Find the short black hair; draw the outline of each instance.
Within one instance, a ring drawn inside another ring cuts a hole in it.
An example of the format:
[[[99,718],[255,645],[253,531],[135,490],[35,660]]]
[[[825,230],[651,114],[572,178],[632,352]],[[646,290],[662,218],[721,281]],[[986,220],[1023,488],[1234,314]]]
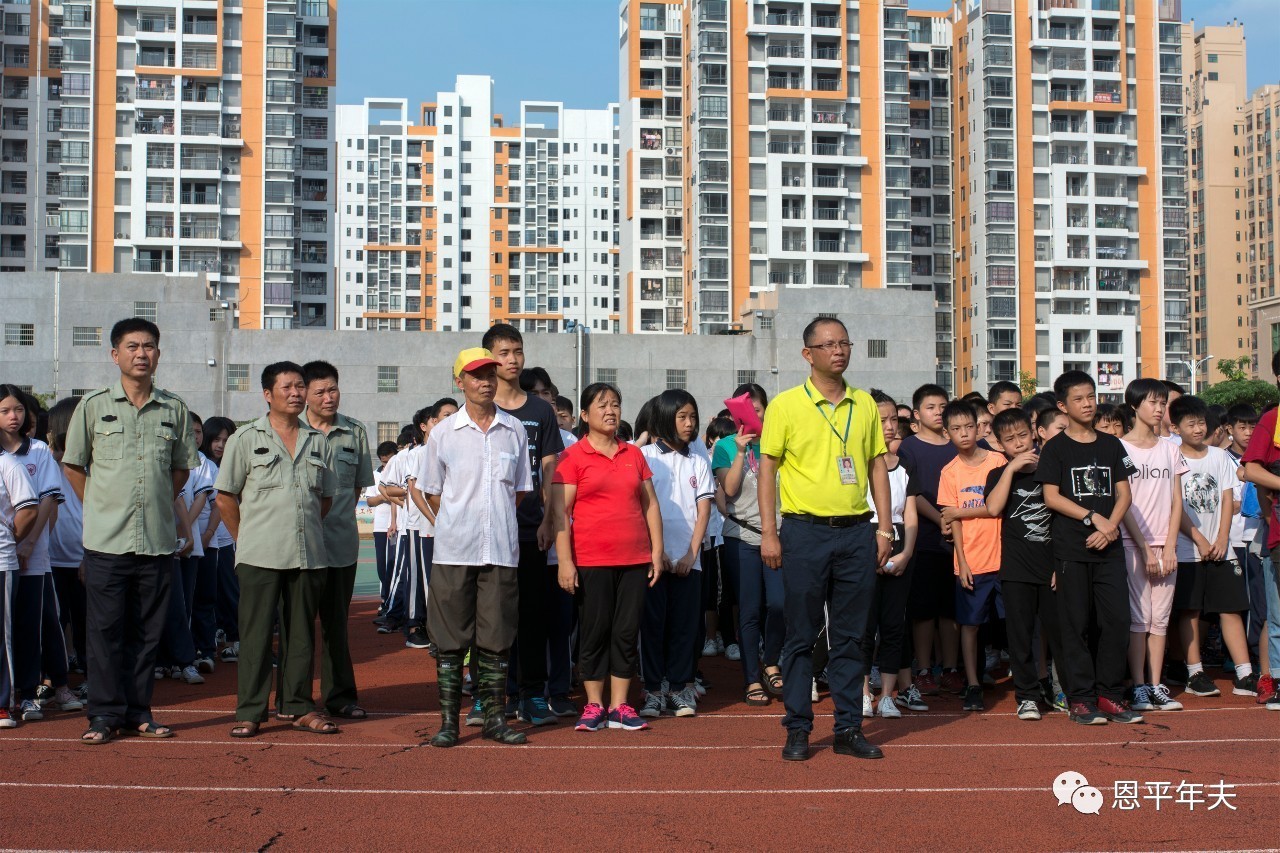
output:
[[[438,416],[441,409],[446,406],[452,406],[456,409],[461,408],[454,398],[450,397],[443,397],[434,402],[431,407],[434,416]]]
[[[993,418],[990,431],[998,437],[1020,424],[1024,426],[1029,430],[1033,430],[1031,419],[1026,412],[1019,408],[1015,407],[1001,411]]]
[[[632,441],[634,437],[634,433],[632,425],[625,420],[620,420],[616,436],[619,441],[624,441],[628,442]]]
[[[35,425],[36,413],[31,404],[31,396],[14,384],[0,384],[0,401],[10,397],[14,398],[24,407],[24,420],[19,435],[26,436]]]
[[[505,323],[494,323],[485,333],[482,338],[482,348],[492,351],[494,344],[498,341],[508,341],[523,344],[523,338],[520,332],[512,325]]]
[[[1055,407],[1053,408],[1045,408],[1037,414],[1035,423],[1037,430],[1048,429],[1058,417],[1066,417],[1065,414]]]
[[[1020,387],[1016,384],[1007,380],[1002,380],[990,385],[986,399],[988,404],[995,404],[1001,396],[1007,393],[1016,393],[1020,399],[1023,395]]]
[[[261,373],[261,386],[263,390],[271,390],[274,386],[279,375],[289,373],[296,373],[301,377],[305,378],[303,368],[295,362],[289,361],[280,361],[268,365]]]
[[[1224,422],[1229,426],[1233,426],[1241,424],[1256,424],[1259,418],[1257,411],[1250,405],[1246,403],[1240,403],[1229,408]]]
[[[1169,404],[1169,413],[1170,421],[1175,424],[1180,424],[1184,419],[1192,417],[1200,417],[1208,421],[1210,414],[1209,408],[1202,399],[1193,395],[1184,394]]]
[[[110,338],[113,349],[118,348],[121,341],[126,335],[133,333],[143,333],[151,335],[158,346],[160,342],[160,330],[156,324],[143,318],[134,317],[121,320],[114,324],[110,334]]]
[[[228,438],[236,432],[236,424],[228,418],[220,416],[215,416],[205,420],[203,432],[203,441],[200,448],[201,452],[207,457],[211,456],[212,444],[221,433],[225,432]]]
[[[988,402],[986,396],[978,391],[973,391],[964,395],[960,398],[974,406],[976,409],[981,408],[985,408]]]
[[[744,394],[748,394],[752,400],[760,404],[763,408],[767,408],[768,402],[768,395],[764,388],[758,384],[753,382],[740,384],[733,392],[732,397],[739,397]]]
[[[1104,420],[1116,420],[1123,426],[1124,422],[1123,418],[1119,411],[1119,407],[1112,403],[1108,403],[1104,402],[1097,405],[1093,420],[1095,426]]]
[[[654,410],[657,402],[657,396],[647,400],[641,407],[634,420],[634,428],[637,434],[650,433],[652,436],[652,423]]]
[[[944,408],[942,414],[942,422],[944,428],[948,428],[953,419],[959,417],[969,417],[976,425],[978,416],[976,408],[968,401],[964,399],[951,400]]]
[[[418,440],[420,436],[416,426],[412,425],[405,425],[398,435],[396,443],[398,448],[417,444]]]
[[[1153,378],[1138,378],[1129,383],[1125,391],[1125,402],[1135,410],[1147,399],[1153,398],[1159,401],[1168,401],[1169,390],[1165,383],[1161,380]]]
[[[726,437],[736,434],[737,429],[732,418],[722,417],[715,417],[707,424],[706,435],[708,442],[712,444]]]
[[[695,420],[695,436],[699,430],[697,400],[685,389],[668,389],[659,394],[655,399],[649,426],[649,433],[670,445],[678,441],[676,434],[676,416],[679,410],[688,405],[693,405]]]
[[[320,380],[331,379],[336,383],[340,382],[338,370],[330,362],[319,360],[314,360],[303,365],[303,376],[307,385]]]
[[[1273,353],[1271,363],[1273,376],[1280,377],[1280,349]]]
[[[1187,393],[1183,386],[1170,380],[1164,379],[1165,380],[1160,380],[1167,390],[1181,395]]]
[[[571,414],[573,411],[573,403],[568,397],[561,395],[556,395],[554,402],[554,406],[557,412],[567,412]]]
[[[580,400],[581,404],[580,411],[584,412],[600,397],[608,393],[614,394],[621,405],[622,397],[620,390],[611,383],[597,382],[590,384],[584,388]],[[557,405],[560,399],[564,399],[568,410],[572,411],[572,403],[566,398],[557,398]]]
[[[376,454],[378,457],[394,455],[398,449],[394,441],[384,441],[379,443],[376,449]]]
[[[888,404],[894,406],[895,414],[897,413],[898,405],[889,395],[880,389],[876,388],[872,388],[868,391],[874,402],[878,405]]]
[[[1068,370],[1055,379],[1053,388],[1056,401],[1064,404],[1071,389],[1087,384],[1091,389],[1096,390],[1096,383],[1090,375],[1081,370]]]
[[[51,407],[48,413],[48,443],[52,451],[59,452],[64,451],[67,431],[73,414],[80,401],[78,397],[68,397],[60,400]]]
[[[555,388],[546,369],[539,366],[529,367],[522,370],[519,379],[519,383],[521,390],[527,393],[532,393],[537,383],[540,382],[548,389]]]
[[[434,406],[427,406],[415,411],[412,417],[412,422],[415,428],[419,428],[435,417]]]
[[[818,328],[825,324],[835,324],[840,326],[845,332],[847,337],[848,331],[847,326],[839,319],[833,316],[818,316],[809,322],[804,329],[802,335],[802,340],[805,347],[809,347]]]
[[[1056,403],[1051,398],[1053,397],[1052,392],[1048,392],[1048,397],[1044,394],[1037,394],[1025,399],[1022,405],[1022,410],[1034,421],[1040,413],[1048,409],[1057,410]]]
[[[915,390],[912,396],[912,407],[913,411],[918,410],[926,399],[936,397],[941,397],[944,402],[950,399],[949,395],[946,390],[936,384],[926,383]]]
[[[188,414],[193,423],[199,425],[203,426],[204,421],[198,414],[193,411],[188,410]]]

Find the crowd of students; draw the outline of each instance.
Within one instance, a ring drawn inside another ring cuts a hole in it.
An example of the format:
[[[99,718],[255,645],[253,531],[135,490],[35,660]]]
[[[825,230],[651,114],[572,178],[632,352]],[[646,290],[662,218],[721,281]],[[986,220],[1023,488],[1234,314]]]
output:
[[[741,701],[762,708],[785,696],[792,716],[797,689],[815,702],[834,668],[862,682],[862,717],[925,713],[939,694],[956,694],[966,711],[983,712],[987,687],[1010,675],[1020,720],[1057,710],[1082,724],[1129,723],[1219,692],[1209,670],[1226,665],[1233,692],[1280,711],[1272,664],[1280,660],[1280,616],[1272,551],[1280,542],[1272,496],[1280,491],[1280,440],[1274,411],[1212,408],[1171,382],[1138,378],[1118,405],[1099,401],[1092,377],[1072,370],[1028,400],[1012,382],[954,400],[936,384],[917,388],[908,406],[872,389],[879,427],[856,462],[849,453],[849,423],[863,392],[840,391],[853,401],[843,427],[817,406],[841,446],[839,483],[860,490],[860,505],[891,546],[865,590],[849,668],[847,626],[834,623],[797,651],[793,569],[777,567],[778,530],[794,555],[800,521],[840,528],[863,518],[785,512],[788,484],[776,489],[783,429],[763,387],[746,383],[729,395],[756,417],[725,409],[704,423],[693,395],[673,388],[644,403],[628,425],[619,389],[599,382],[582,390],[577,413],[543,368],[526,367],[521,334],[501,323],[460,356],[453,373],[464,399],[444,398],[418,411],[396,441],[380,443],[370,476],[363,427],[338,415],[337,370],[323,363],[269,366],[262,383],[272,414],[303,412],[301,439],[319,442],[293,475],[310,484],[315,506],[299,505],[300,558],[284,557],[302,581],[269,572],[273,587],[240,600],[240,582],[268,578],[237,549],[236,535],[254,526],[255,472],[281,427],[267,418],[239,430],[228,418],[190,419],[199,453],[173,469],[190,470],[170,508],[176,548],[162,603],[144,618],[158,633],[151,676],[198,684],[218,664],[241,660],[241,621],[250,620],[235,737],[252,737],[266,716],[273,652],[271,624],[281,621],[274,659],[281,671],[276,717],[322,735],[339,731],[329,716],[362,719],[344,631],[356,563],[349,547],[357,494],[372,508],[374,549],[382,596],[375,629],[436,657],[443,720],[436,747],[456,744],[464,695],[473,696],[464,723],[503,743],[524,743],[511,718],[537,727],[576,717],[578,731],[645,730],[653,718],[694,716],[708,687],[698,660],[720,654],[741,665]],[[95,592],[85,588],[84,481],[72,481],[81,462],[61,463],[79,400],[62,400],[48,412],[16,386],[0,385],[0,583],[8,655],[0,670],[0,728],[86,707],[95,642],[122,642],[85,629]],[[310,701],[310,629],[323,624],[322,712]],[[149,693],[125,721],[146,737],[173,734],[149,719]],[[109,741],[115,726],[93,722],[86,743]],[[880,459],[887,474],[886,500],[873,496]],[[815,345],[846,361],[847,340]],[[849,747],[860,757],[880,757],[876,747]],[[68,675],[87,670],[87,680],[73,691]],[[307,587],[312,568],[333,576]],[[100,434],[115,430],[109,414],[96,425]]]

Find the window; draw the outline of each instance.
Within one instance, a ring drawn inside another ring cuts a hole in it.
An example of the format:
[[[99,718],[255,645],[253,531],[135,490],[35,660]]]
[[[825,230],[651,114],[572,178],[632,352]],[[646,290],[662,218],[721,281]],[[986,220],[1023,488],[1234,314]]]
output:
[[[83,397],[93,392],[96,389],[80,388],[73,388],[70,395],[74,398],[78,398]]]
[[[135,301],[134,306],[133,317],[140,319],[144,319],[154,323],[157,322],[157,303],[149,301]]]
[[[250,390],[249,381],[249,364],[228,364],[226,376],[226,390],[229,392],[237,391],[246,392]]]
[[[887,358],[887,340],[883,339],[870,339],[867,343],[867,358]]]
[[[756,371],[741,369],[737,371],[737,385],[752,384],[756,383]]]
[[[398,393],[399,366],[379,366],[377,369],[377,393]]]
[[[398,438],[400,426],[398,421],[379,421],[376,426],[378,444],[388,441],[394,442]]]
[[[605,383],[616,386],[617,382],[617,370],[614,368],[596,368],[596,381],[600,383]],[[1276,326],[1280,329],[1280,323]]]
[[[5,346],[34,346],[34,324],[20,323],[5,323]]]
[[[666,369],[666,389],[685,389],[687,381],[687,370],[683,369]]]
[[[771,315],[766,315],[759,318],[758,328],[763,331],[773,329],[774,319]]]
[[[102,332],[101,327],[73,326],[72,343],[73,346],[100,346],[102,339]]]

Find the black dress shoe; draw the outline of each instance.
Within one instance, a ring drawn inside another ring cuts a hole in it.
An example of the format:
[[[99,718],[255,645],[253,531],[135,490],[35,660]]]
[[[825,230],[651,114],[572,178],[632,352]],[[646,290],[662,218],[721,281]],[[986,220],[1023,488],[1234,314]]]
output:
[[[833,746],[834,753],[865,759],[879,759],[884,757],[883,751],[878,747],[869,743],[860,730],[849,730],[835,736]]]
[[[786,743],[782,751],[782,756],[785,760],[794,761],[804,761],[809,759],[809,734],[801,729],[793,729],[788,731]]]

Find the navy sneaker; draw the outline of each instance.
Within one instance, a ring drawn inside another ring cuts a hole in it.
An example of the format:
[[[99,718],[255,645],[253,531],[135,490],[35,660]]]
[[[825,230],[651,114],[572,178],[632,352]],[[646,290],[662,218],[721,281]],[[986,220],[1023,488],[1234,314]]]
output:
[[[623,703],[608,712],[608,728],[613,729],[622,729],[630,731],[641,731],[650,729],[648,723],[640,717],[632,706]]]
[[[520,701],[517,710],[517,719],[522,722],[530,723],[535,726],[541,726],[555,723],[558,718],[550,709],[545,698],[541,696],[536,696],[531,698]]]
[[[606,726],[607,719],[605,710],[600,704],[588,703],[584,709],[580,718],[575,727],[575,731],[595,732]]]

